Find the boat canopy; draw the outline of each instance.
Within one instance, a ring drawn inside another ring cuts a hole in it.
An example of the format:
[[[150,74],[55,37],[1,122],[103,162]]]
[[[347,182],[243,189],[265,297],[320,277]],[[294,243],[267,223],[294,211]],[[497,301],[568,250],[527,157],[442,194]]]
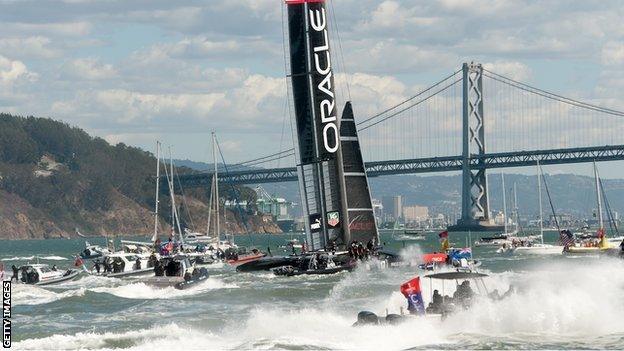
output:
[[[489,276],[483,273],[473,272],[455,271],[457,272],[449,272],[437,273],[425,276],[426,278],[446,280],[474,279],[485,277]]]

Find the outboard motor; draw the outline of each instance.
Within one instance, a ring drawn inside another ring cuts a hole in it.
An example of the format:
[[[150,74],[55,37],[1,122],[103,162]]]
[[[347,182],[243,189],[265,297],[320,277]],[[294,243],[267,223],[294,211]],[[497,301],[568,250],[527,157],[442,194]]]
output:
[[[363,311],[359,312],[357,318],[357,322],[353,325],[355,326],[370,325],[378,325],[379,323],[379,318],[375,313],[368,311]]]
[[[397,325],[405,321],[405,316],[404,316],[397,314],[388,314],[385,319],[388,324],[393,325]]]

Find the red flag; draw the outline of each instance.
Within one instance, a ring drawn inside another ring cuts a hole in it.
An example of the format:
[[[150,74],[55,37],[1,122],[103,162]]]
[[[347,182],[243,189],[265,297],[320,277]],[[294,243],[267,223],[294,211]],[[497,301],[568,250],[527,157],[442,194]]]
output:
[[[83,265],[84,264],[83,260],[79,257],[77,256],[75,261],[74,264],[77,267],[79,267]]]
[[[438,234],[440,239],[443,239],[448,238],[449,234],[448,231],[444,231]]]
[[[408,297],[413,294],[422,292],[421,291],[420,286],[420,277],[417,277],[401,285],[400,288],[401,293],[406,297]]]
[[[603,228],[599,228],[597,232],[597,235],[599,239],[601,239],[605,236],[605,232]]]

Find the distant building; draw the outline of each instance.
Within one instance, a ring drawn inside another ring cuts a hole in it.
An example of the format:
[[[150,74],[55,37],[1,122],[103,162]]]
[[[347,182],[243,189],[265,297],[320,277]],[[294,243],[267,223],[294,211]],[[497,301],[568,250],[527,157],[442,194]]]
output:
[[[429,217],[429,211],[428,207],[424,206],[418,206],[407,206],[403,207],[403,211],[402,211],[404,222],[418,222],[423,220]]]
[[[398,195],[394,196],[387,196],[382,198],[382,204],[384,211],[384,216],[386,220],[398,220],[402,218],[403,206],[402,200],[402,196]]]
[[[377,199],[372,199],[372,203],[374,214],[375,217],[378,223],[381,223],[381,221],[383,217],[383,209],[384,209],[383,205],[381,201]]]

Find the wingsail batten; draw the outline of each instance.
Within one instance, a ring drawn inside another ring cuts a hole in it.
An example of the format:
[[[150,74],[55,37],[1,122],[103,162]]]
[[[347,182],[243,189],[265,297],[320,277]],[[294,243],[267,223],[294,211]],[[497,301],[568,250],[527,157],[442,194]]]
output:
[[[290,65],[291,69],[290,76],[296,121],[298,168],[299,182],[309,248],[313,250],[325,249],[330,246],[346,247],[352,240],[369,241],[373,232],[376,237],[376,230],[368,186],[350,105],[348,104],[350,122],[343,133],[337,107],[329,41],[328,17],[323,0],[287,0],[288,14]],[[354,144],[347,147],[347,156],[343,158],[343,150],[345,143]],[[347,196],[347,191],[363,192]],[[353,226],[356,234],[353,238],[350,232]]]

